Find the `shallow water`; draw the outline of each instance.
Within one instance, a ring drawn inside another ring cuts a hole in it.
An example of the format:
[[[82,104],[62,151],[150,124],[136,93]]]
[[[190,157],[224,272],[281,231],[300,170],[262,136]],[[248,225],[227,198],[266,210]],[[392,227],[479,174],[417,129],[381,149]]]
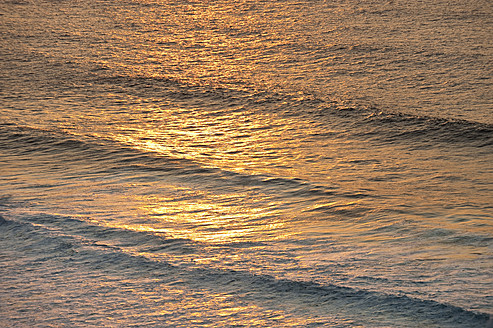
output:
[[[430,1],[221,1],[87,1],[10,1],[1,3],[2,73],[0,128],[0,299],[2,306],[1,320],[11,326],[189,326],[486,327],[493,312],[493,118],[491,68],[492,5],[488,2]]]

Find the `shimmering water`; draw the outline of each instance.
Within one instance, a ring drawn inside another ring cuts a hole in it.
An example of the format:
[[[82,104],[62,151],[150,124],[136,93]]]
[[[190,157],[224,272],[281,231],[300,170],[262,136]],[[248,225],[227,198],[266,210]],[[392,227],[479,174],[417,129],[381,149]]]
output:
[[[493,5],[488,1],[196,1],[13,1],[0,3],[2,66],[0,96],[0,321],[10,327],[145,326],[154,327],[235,326],[256,327],[490,327],[493,304],[493,110],[492,65]]]

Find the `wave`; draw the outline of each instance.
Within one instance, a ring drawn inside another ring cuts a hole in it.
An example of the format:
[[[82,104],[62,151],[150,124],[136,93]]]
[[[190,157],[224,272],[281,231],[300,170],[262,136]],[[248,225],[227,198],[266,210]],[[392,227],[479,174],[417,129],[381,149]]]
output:
[[[379,112],[371,114],[365,118],[364,123],[374,127],[371,131],[360,132],[359,135],[366,137],[367,136],[378,138],[382,138],[381,126],[387,126],[392,128],[386,130],[383,137],[385,140],[395,142],[412,142],[419,141],[423,143],[431,145],[436,144],[459,144],[479,148],[493,146],[493,125],[462,120],[454,120],[422,116],[407,115],[399,113],[389,113]]]
[[[347,315],[363,325],[369,326],[386,324],[402,326],[455,327],[486,327],[490,318],[488,314],[468,310],[461,307],[430,300],[364,290],[327,283],[322,284],[311,281],[300,281],[224,268],[216,268],[205,265],[171,264],[164,260],[145,256],[140,252],[128,252],[128,244],[156,244],[158,239],[164,244],[176,243],[172,252],[199,252],[200,248],[194,250],[178,248],[190,246],[190,241],[170,240],[162,236],[116,228],[109,229],[71,218],[46,215],[34,215],[20,220],[0,216],[0,230],[4,238],[10,242],[12,248],[27,252],[25,256],[36,256],[36,264],[48,260],[62,261],[67,265],[76,263],[81,269],[96,272],[92,277],[97,277],[109,272],[131,277],[154,277],[156,282],[165,284],[178,281],[183,285],[200,290],[207,290],[212,293],[224,292],[235,295],[241,299],[250,300],[262,304],[271,303],[288,305],[290,311],[307,312],[315,308],[326,313]],[[63,223],[57,229],[49,223]],[[121,241],[115,244],[108,239],[116,239]],[[67,231],[63,225],[71,226],[72,230]]]
[[[449,145],[457,145],[478,148],[493,147],[493,125],[471,121],[409,114],[399,112],[399,108],[385,109],[372,105],[332,99],[323,95],[308,92],[278,91],[268,91],[246,86],[240,87],[195,84],[173,78],[157,77],[114,75],[109,70],[108,75],[99,73],[81,77],[91,84],[100,85],[102,89],[121,89],[123,93],[154,102],[171,102],[178,105],[182,104],[200,108],[202,115],[219,116],[236,112],[243,112],[247,115],[252,115],[258,112],[266,112],[291,118],[298,118],[309,121],[316,126],[325,125],[328,131],[326,137],[341,135],[351,138],[370,140],[381,143],[401,144],[416,148]],[[70,139],[60,141],[61,145],[78,141]],[[32,145],[43,147],[43,143],[36,143]],[[25,136],[25,141],[29,141],[29,136]],[[125,111],[127,107],[123,106],[121,110]],[[333,132],[336,125],[338,132]]]
[[[220,86],[191,84],[185,81],[169,78],[113,76],[114,77],[95,77],[94,83],[100,83],[112,86],[119,85],[128,93],[139,97],[155,99],[171,99],[176,102],[195,102],[200,105],[202,110],[209,111],[210,115],[220,115],[225,111],[265,111],[292,117],[298,117],[311,120],[315,124],[323,123],[329,126],[336,124],[347,128],[343,134],[359,138],[368,138],[383,142],[411,144],[418,143],[418,147],[426,147],[445,144],[462,145],[481,148],[493,146],[493,124],[489,124],[465,120],[416,115],[399,112],[399,108],[384,109],[371,105],[331,99],[321,94],[312,94],[306,91],[300,92],[281,92],[242,88],[231,88]]]
[[[10,123],[2,123],[0,127],[0,150],[4,150],[10,155],[30,158],[34,156],[47,156],[50,162],[62,165],[65,171],[84,177],[100,174],[108,176],[119,174],[131,174],[133,179],[159,179],[165,177],[178,179],[182,182],[200,177],[201,184],[212,184],[222,188],[257,189],[270,192],[281,193],[280,197],[300,197],[305,196],[312,197],[339,196],[343,198],[355,199],[373,196],[369,193],[343,191],[334,186],[322,186],[294,177],[286,177],[270,176],[266,174],[254,174],[240,173],[222,168],[210,167],[203,163],[184,158],[176,158],[166,155],[140,149],[136,149],[113,140],[90,138],[81,139],[77,136],[58,130],[49,130],[17,125]]]

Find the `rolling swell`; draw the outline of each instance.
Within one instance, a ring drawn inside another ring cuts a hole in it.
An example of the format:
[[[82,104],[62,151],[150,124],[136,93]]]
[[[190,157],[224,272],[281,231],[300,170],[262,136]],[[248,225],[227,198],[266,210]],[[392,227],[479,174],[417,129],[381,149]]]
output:
[[[250,115],[253,111],[277,113],[287,117],[307,119],[316,125],[325,124],[329,127],[336,125],[345,129],[342,134],[355,138],[369,138],[376,141],[409,145],[414,143],[413,147],[430,147],[447,144],[481,148],[493,146],[493,126],[490,124],[458,119],[451,119],[402,113],[399,108],[383,109],[376,106],[329,99],[323,95],[311,94],[307,91],[299,92],[277,92],[244,88],[238,89],[208,85],[197,85],[169,78],[128,77],[121,76],[98,78],[93,82],[112,87],[116,86],[135,96],[157,100],[172,100],[177,103],[199,105],[201,109],[213,116],[222,115],[226,112],[242,111]]]
[[[72,272],[73,267],[91,277],[97,276],[98,281],[106,281],[113,276],[127,277],[136,276],[150,277],[162,293],[170,286],[191,288],[197,292],[205,289],[211,292],[232,294],[243,301],[261,304],[265,307],[277,308],[282,304],[296,315],[319,315],[324,312],[335,313],[355,319],[357,325],[359,316],[369,326],[380,326],[384,324],[403,327],[487,327],[489,318],[488,314],[469,311],[459,307],[438,302],[413,298],[405,296],[366,291],[327,283],[322,284],[309,281],[298,281],[242,271],[214,268],[206,265],[170,264],[163,260],[141,255],[142,253],[129,251],[125,245],[130,239],[142,244],[146,238],[155,239],[154,235],[113,228],[109,233],[104,227],[86,226],[85,222],[68,218],[31,216],[20,220],[0,217],[0,230],[6,241],[15,242],[10,248],[22,252],[33,260],[27,267],[55,261],[62,264],[66,275]],[[76,231],[67,231],[61,226],[57,229],[49,225],[50,221],[64,222],[73,228],[78,226],[79,234],[72,234]],[[114,247],[114,243],[108,244],[108,232],[112,238],[123,239]],[[154,240],[146,244],[155,244]]]
[[[21,126],[11,123],[0,123],[0,149],[2,149],[13,155],[18,154],[20,155],[35,152],[48,154],[53,153],[57,153],[58,150],[64,150],[71,149],[75,151],[86,151],[90,149],[89,145],[82,141],[59,132],[51,131],[33,127]]]
[[[343,198],[354,199],[376,197],[370,193],[345,191],[335,186],[321,186],[299,178],[271,176],[264,174],[247,174],[235,172],[222,168],[209,167],[203,163],[189,159],[175,158],[150,151],[135,149],[112,140],[90,138],[80,139],[76,136],[60,131],[53,131],[17,125],[10,123],[0,124],[0,150],[4,150],[8,156],[16,156],[25,160],[29,160],[35,157],[40,157],[48,160],[49,165],[56,164],[64,165],[58,169],[82,178],[94,175],[112,176],[116,174],[127,174],[133,179],[157,180],[167,178],[181,181],[198,181],[202,185],[211,185],[220,189],[245,190],[244,188],[277,194],[281,198],[290,197],[304,198],[338,196]],[[45,165],[44,162],[36,162],[36,165]]]
[[[431,117],[379,112],[372,114],[365,119],[365,123],[376,128],[371,132],[357,133],[362,136],[373,136],[378,139],[382,138],[386,141],[397,142],[402,141],[410,143],[418,141],[423,144],[426,144],[430,146],[447,144],[468,146],[480,148],[493,146],[493,126],[489,124],[480,123],[461,120],[453,120],[441,118],[433,118]],[[390,127],[384,136],[376,130],[377,127],[382,127],[382,125]]]

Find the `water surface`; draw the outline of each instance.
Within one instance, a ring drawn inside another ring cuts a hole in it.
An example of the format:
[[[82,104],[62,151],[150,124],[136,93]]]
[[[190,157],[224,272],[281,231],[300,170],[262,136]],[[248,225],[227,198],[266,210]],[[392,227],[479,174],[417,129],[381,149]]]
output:
[[[1,8],[2,75],[0,125],[0,280],[1,320],[12,326],[127,326],[392,327],[487,327],[493,306],[493,184],[492,5],[487,1],[333,1],[66,1],[3,1]]]

